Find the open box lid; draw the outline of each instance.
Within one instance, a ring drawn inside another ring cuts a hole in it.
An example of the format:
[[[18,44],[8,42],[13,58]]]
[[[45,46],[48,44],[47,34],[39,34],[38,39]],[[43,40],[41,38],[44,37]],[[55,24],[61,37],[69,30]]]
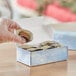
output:
[[[52,31],[51,30],[64,32],[76,32],[76,22],[69,22],[67,23],[61,23],[53,24],[45,25],[46,30]]]
[[[22,28],[30,31],[33,33],[33,40],[30,42],[25,44],[27,44],[34,45],[35,43],[35,45],[40,43],[46,41],[52,40],[52,36],[53,35],[49,36],[47,31],[48,30],[44,29],[44,24],[45,20],[44,17],[35,17],[31,18],[26,18],[21,20],[15,21],[19,23]]]
[[[55,36],[59,36],[59,34],[61,38],[61,35],[72,36],[70,37],[75,36],[76,36],[76,22],[69,22],[67,23],[61,23],[53,24],[45,25],[44,27],[47,31],[50,37],[52,34],[52,37],[53,41]]]

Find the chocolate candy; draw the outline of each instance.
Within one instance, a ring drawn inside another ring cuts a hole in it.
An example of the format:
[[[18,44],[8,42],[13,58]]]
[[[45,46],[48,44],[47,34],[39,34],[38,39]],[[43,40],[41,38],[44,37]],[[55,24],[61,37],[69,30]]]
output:
[[[37,46],[25,45],[19,46],[22,48],[29,51],[37,51],[50,49],[61,47],[61,46],[58,42],[52,41],[45,41],[41,43],[39,43],[41,44]]]
[[[18,29],[20,30],[17,30],[17,34],[23,39],[25,39],[25,42],[28,42],[32,40],[33,38],[33,36],[31,32],[27,30],[22,29]]]

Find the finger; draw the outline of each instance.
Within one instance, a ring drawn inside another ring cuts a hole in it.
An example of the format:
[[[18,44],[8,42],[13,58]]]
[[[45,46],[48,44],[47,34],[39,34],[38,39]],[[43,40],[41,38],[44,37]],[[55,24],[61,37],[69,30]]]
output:
[[[8,40],[11,41],[18,43],[21,43],[22,44],[26,42],[25,40],[24,40],[20,37],[12,33],[9,33]]]
[[[21,29],[20,25],[13,21],[14,20],[8,19],[3,18],[1,21],[3,25],[7,25],[9,27],[7,28],[17,29]]]
[[[15,30],[21,29],[21,28],[17,23],[12,21],[9,27],[13,29],[17,29]]]
[[[9,28],[8,31],[11,31],[9,32],[14,33],[14,29]]]

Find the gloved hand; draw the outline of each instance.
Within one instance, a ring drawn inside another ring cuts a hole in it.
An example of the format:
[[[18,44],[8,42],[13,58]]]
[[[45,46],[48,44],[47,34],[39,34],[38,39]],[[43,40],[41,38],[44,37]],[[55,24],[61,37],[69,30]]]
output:
[[[15,22],[9,19],[0,19],[0,41],[1,43],[6,42],[12,41],[13,42],[20,43],[24,43],[26,41],[22,39],[21,40],[21,36],[20,38],[19,36],[14,34],[14,30],[17,30],[22,28]]]

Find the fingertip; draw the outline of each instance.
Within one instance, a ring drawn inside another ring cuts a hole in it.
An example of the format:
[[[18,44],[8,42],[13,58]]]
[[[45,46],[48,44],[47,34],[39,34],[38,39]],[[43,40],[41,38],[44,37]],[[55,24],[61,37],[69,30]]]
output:
[[[27,41],[24,40],[19,36],[12,33],[9,33],[8,40],[14,42],[23,44]]]
[[[15,22],[14,21],[14,26],[16,30],[21,29],[20,25]]]
[[[22,38],[18,36],[16,36],[15,41],[15,42],[23,44],[26,43],[26,42],[27,41]]]

